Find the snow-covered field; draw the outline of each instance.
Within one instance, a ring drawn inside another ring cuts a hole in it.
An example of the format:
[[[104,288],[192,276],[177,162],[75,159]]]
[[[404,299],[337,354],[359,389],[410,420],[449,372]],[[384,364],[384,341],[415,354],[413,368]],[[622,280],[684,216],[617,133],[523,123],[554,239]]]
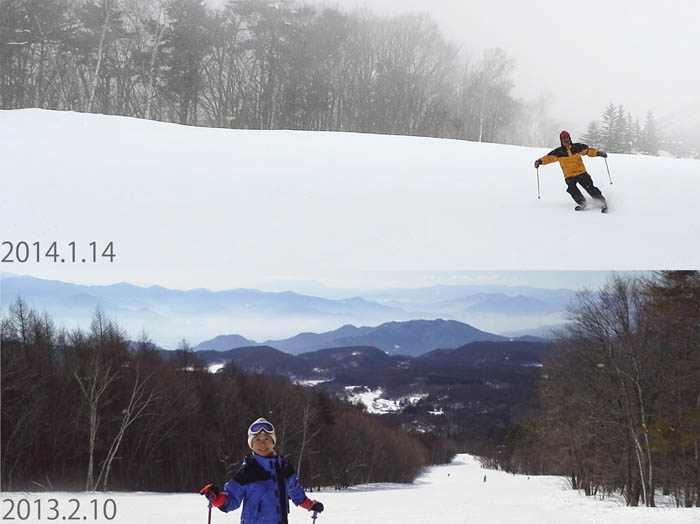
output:
[[[609,185],[603,158],[585,158],[590,173],[611,203],[608,216],[593,210],[575,213],[558,165],[540,167],[542,199],[538,200],[534,160],[550,150],[440,139],[344,133],[288,131],[252,131],[198,128],[120,117],[29,109],[0,112],[1,171],[0,214],[4,239],[27,242],[76,241],[83,251],[89,242],[114,242],[117,257],[113,264],[28,262],[3,269],[75,281],[106,280],[95,276],[98,271],[109,271],[108,280],[118,279],[136,283],[154,281],[168,287],[182,287],[183,279],[211,289],[231,288],[260,275],[316,275],[337,270],[373,270],[676,269],[700,267],[700,160],[610,155],[609,163],[615,185]],[[558,137],[552,136],[551,148],[558,146]]]
[[[406,405],[413,405],[429,395],[424,393],[419,393],[397,399],[384,398],[384,393],[383,389],[379,388],[373,390],[365,386],[346,386],[346,400],[354,404],[363,404],[368,413],[379,414],[383,414],[402,411]]]
[[[529,477],[482,469],[476,460],[468,455],[459,455],[451,465],[429,468],[413,485],[381,484],[359,486],[342,492],[330,490],[308,494],[324,503],[327,510],[318,517],[317,524],[637,524],[688,524],[700,522],[700,510],[669,507],[647,508],[628,508],[617,498],[597,499],[585,496],[568,488],[566,480],[559,477]],[[198,494],[110,493],[89,494],[79,493],[3,493],[3,516],[11,506],[5,499],[26,500],[22,507],[31,509],[30,518],[23,521],[40,523],[57,514],[48,510],[51,498],[59,500],[57,521],[69,516],[79,503],[68,500],[77,498],[81,507],[74,517],[87,522],[110,522],[117,524],[190,524],[207,521],[207,508],[203,497]],[[211,523],[231,523],[240,521],[240,510],[225,515],[214,509]],[[289,524],[311,524],[310,515],[303,509],[292,507]],[[116,505],[116,518],[108,521],[102,516],[103,506],[111,513]],[[40,505],[43,513],[41,520],[37,519],[36,510]],[[100,518],[94,519],[95,505]]]

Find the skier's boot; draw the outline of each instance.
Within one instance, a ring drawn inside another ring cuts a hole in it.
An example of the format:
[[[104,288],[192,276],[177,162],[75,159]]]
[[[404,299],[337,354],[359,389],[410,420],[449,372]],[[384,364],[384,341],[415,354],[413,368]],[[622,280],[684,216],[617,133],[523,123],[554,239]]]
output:
[[[601,213],[607,213],[608,209],[608,207],[607,202],[605,198],[601,198],[603,199],[600,199],[601,205]]]
[[[587,205],[587,204],[585,200],[582,200],[584,201],[577,203],[579,204],[574,207],[575,211],[581,211],[586,209]]]

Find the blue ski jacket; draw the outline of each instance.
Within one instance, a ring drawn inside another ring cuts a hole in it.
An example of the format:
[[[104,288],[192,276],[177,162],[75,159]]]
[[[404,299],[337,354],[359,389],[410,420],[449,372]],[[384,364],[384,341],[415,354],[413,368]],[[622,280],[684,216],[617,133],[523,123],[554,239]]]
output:
[[[263,457],[251,452],[245,457],[242,467],[224,487],[227,497],[227,501],[220,509],[225,512],[235,510],[242,504],[241,524],[288,524],[287,516],[290,498],[296,506],[305,501],[307,497],[292,467],[283,456]]]

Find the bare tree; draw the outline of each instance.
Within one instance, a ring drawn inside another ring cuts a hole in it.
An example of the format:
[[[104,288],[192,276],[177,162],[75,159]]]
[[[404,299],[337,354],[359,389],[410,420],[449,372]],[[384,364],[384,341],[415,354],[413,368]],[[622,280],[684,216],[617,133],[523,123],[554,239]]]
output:
[[[128,401],[127,405],[122,409],[122,419],[118,430],[113,439],[94,485],[97,489],[102,481],[102,488],[106,490],[107,488],[110,470],[113,461],[118,451],[127,430],[131,425],[144,415],[145,410],[151,405],[154,400],[154,393],[149,387],[149,383],[151,376],[141,377],[137,363],[136,367],[134,381]]]
[[[700,279],[695,272],[671,272],[651,281],[635,278],[614,277],[600,292],[582,292],[570,311],[571,325],[559,335],[557,349],[545,366],[542,381],[542,412],[538,418],[543,438],[540,442],[547,461],[556,472],[569,474],[574,487],[584,489],[589,494],[622,490],[628,504],[654,506],[656,488],[677,489],[677,498],[687,504],[697,503],[697,457],[688,451],[696,449],[700,439],[690,436],[700,425],[700,380],[700,336]]]
[[[94,475],[95,449],[96,441],[101,420],[100,409],[105,401],[104,396],[108,388],[116,379],[116,373],[112,370],[109,362],[105,362],[101,353],[97,350],[92,350],[92,356],[86,369],[80,370],[76,369],[73,373],[87,404],[88,416],[88,465],[86,481],[86,491],[91,491],[97,488]]]
[[[303,413],[301,422],[302,428],[301,442],[299,448],[297,466],[296,470],[297,475],[301,475],[302,463],[304,457],[304,453],[308,445],[320,434],[324,427],[316,423],[318,412],[310,403],[306,403],[303,409]]]

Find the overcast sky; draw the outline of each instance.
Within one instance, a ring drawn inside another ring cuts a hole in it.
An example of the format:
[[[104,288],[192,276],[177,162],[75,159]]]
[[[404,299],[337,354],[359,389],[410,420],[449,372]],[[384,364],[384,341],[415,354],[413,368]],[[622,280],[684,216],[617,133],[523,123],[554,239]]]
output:
[[[699,77],[700,35],[700,3],[696,0],[669,0],[665,2],[642,0],[589,0],[585,2],[546,0],[520,2],[513,0],[470,1],[466,0],[306,0],[306,3],[336,6],[346,10],[364,6],[377,13],[394,14],[409,12],[427,12],[440,25],[446,37],[478,56],[484,49],[500,47],[517,60],[517,69],[514,74],[516,96],[529,100],[545,96],[549,104],[549,115],[580,134],[592,119],[598,119],[608,103],[622,104],[642,121],[647,111],[652,109],[660,118],[672,112],[698,123],[700,112]],[[215,4],[226,0],[208,0]]]

